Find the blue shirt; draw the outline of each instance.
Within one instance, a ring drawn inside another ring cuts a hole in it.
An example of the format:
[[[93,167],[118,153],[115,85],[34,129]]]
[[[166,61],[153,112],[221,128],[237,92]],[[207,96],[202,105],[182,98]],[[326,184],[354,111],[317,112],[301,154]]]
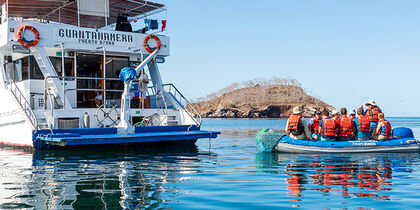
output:
[[[378,124],[379,123],[371,121],[370,123],[370,127],[372,128],[376,128]],[[378,113],[381,113],[382,111],[378,106]],[[367,110],[366,108],[364,111],[364,116],[366,116]],[[373,108],[372,110],[372,115],[373,113]]]
[[[359,122],[357,116],[354,120],[354,123],[357,129],[357,137],[360,138],[370,138],[370,132],[366,131],[359,131]]]

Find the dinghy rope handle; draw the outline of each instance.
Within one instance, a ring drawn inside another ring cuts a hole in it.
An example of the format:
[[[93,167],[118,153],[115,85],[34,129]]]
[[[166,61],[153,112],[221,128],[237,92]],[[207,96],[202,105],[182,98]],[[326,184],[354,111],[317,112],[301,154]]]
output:
[[[28,47],[32,47],[37,45],[40,39],[40,35],[38,31],[35,27],[29,25],[25,25],[21,27],[20,27],[18,31],[17,30],[17,34],[18,42],[23,46]],[[35,37],[34,40],[29,41],[24,38],[24,34],[25,30],[31,30]]]
[[[144,46],[147,52],[151,53],[156,49],[158,49],[158,51],[161,47],[161,42],[159,38],[155,35],[151,34],[152,35],[148,35],[144,40]],[[151,48],[148,43],[148,42],[150,39],[154,39],[157,43],[157,47],[155,48]]]

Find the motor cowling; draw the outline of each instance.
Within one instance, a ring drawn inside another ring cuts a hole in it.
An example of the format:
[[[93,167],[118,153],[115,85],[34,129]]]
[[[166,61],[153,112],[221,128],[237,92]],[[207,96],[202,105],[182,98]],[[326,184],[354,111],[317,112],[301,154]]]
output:
[[[413,138],[414,136],[413,132],[410,128],[404,127],[397,127],[392,130],[392,136],[395,138]]]

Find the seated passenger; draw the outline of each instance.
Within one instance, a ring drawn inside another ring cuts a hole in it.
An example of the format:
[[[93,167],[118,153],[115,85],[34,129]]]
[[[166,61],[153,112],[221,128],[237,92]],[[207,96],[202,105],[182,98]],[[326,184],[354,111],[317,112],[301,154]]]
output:
[[[315,140],[319,138],[319,123],[322,118],[321,112],[319,111],[315,111],[314,116],[310,121],[308,125],[309,128],[311,133],[311,138]]]
[[[388,140],[390,137],[391,139],[391,132],[392,130],[390,122],[384,119],[384,115],[383,113],[379,113],[378,115],[379,121],[376,131],[378,141],[379,140]]]
[[[342,108],[340,111],[342,116],[340,117],[342,118],[337,119],[338,131],[337,139],[340,140],[346,141],[351,140],[351,139],[353,135],[353,124],[352,120],[348,117],[347,116],[347,110],[346,108]]]
[[[353,121],[355,120],[356,116],[356,111],[353,109],[352,109],[349,114],[349,118]]]
[[[289,118],[286,125],[286,131],[289,136],[294,139],[301,140],[306,139],[310,139],[309,132],[309,130],[305,121],[303,117],[302,116],[302,112],[300,108],[301,107],[295,107],[292,114]]]
[[[321,117],[324,118],[320,121],[319,128],[319,132],[321,135],[321,140],[324,141],[334,141],[336,136],[337,129],[336,122],[334,119],[329,117],[329,113],[328,110],[324,109],[322,113],[323,116]]]
[[[338,111],[334,109],[331,114],[333,119],[337,122],[337,120],[341,117],[339,112]]]
[[[368,140],[370,137],[370,123],[369,119],[365,116],[364,117],[364,112],[363,108],[359,108],[357,111],[358,116],[354,121],[357,132],[357,140]]]

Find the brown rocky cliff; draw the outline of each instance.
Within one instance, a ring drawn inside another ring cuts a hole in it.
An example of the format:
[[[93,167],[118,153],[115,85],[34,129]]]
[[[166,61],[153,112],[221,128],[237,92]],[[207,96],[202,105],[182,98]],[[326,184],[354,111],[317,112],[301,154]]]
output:
[[[204,117],[217,117],[240,118],[271,118],[288,117],[295,106],[301,106],[304,111],[304,116],[308,117],[313,115],[315,110],[321,110],[325,109],[332,110],[333,107],[311,96],[307,95],[301,87],[292,85],[277,85],[265,86],[255,85],[257,86],[237,89],[210,100],[199,102],[193,104],[197,111]]]

